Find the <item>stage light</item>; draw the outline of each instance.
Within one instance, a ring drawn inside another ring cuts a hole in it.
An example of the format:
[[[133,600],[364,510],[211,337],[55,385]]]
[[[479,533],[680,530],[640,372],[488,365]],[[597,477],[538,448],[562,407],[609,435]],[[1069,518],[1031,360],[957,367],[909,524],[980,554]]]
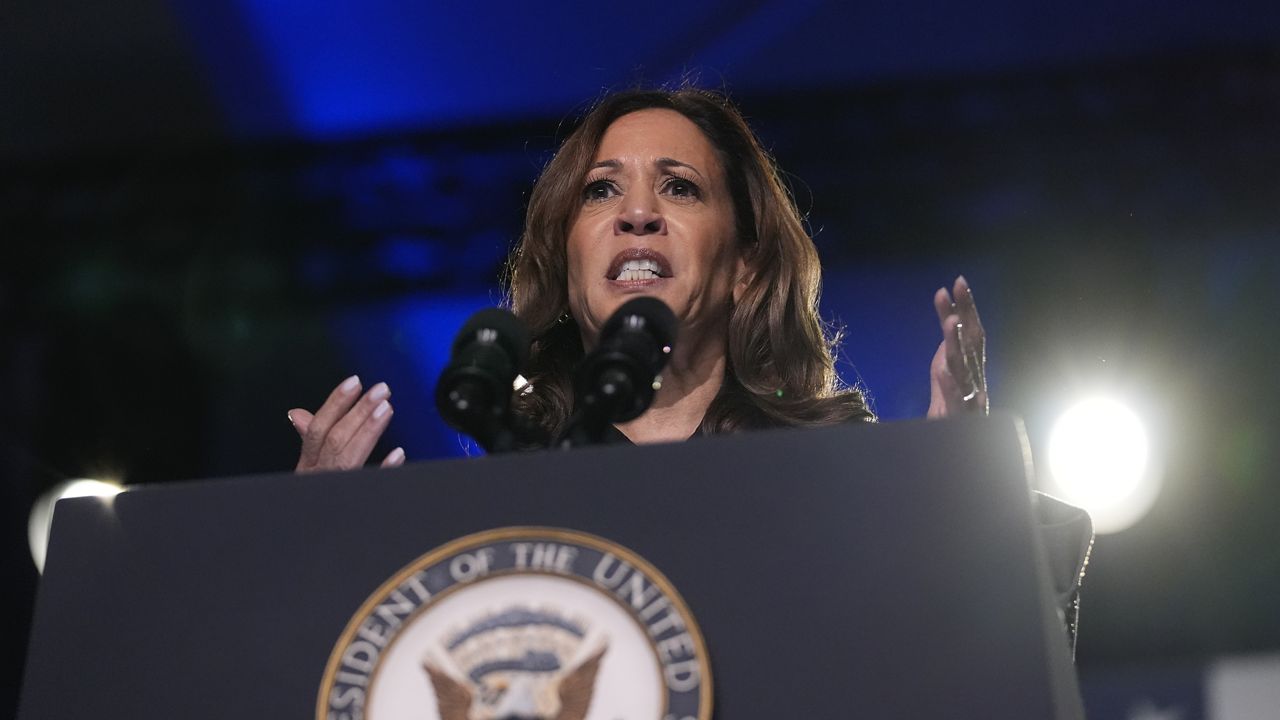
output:
[[[42,573],[46,556],[54,508],[57,501],[66,498],[86,497],[93,496],[108,498],[113,497],[124,490],[118,482],[89,479],[74,479],[55,486],[40,496],[33,505],[29,518],[29,528],[28,537],[31,554],[38,571]]]
[[[1137,522],[1153,505],[1159,490],[1159,477],[1149,462],[1149,443],[1142,422],[1134,412],[1122,404],[1108,398],[1090,398],[1071,407],[1060,416],[1051,431],[1048,448],[1048,467],[1052,486],[1050,492],[1082,507],[1090,513],[1097,533],[1119,532]]]

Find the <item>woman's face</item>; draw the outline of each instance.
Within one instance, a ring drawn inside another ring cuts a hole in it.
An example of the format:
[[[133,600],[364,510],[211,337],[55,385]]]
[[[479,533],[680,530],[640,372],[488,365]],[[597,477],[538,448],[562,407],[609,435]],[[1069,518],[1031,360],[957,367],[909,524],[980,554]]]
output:
[[[737,246],[734,210],[723,168],[711,143],[691,121],[673,110],[649,109],[625,115],[613,122],[604,134],[592,165],[584,179],[579,210],[571,225],[567,245],[569,306],[590,348],[606,320],[623,302],[640,295],[656,296],[670,306],[680,322],[682,338],[693,332],[704,341],[708,332],[724,334],[735,285],[745,272],[745,262]]]

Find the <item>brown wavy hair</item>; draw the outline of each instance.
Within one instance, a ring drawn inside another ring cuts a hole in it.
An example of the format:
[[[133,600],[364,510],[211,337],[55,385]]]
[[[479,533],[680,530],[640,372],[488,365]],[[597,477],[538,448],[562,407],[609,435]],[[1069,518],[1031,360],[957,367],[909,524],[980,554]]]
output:
[[[568,315],[567,278],[567,236],[581,204],[582,184],[608,126],[622,116],[645,109],[672,109],[692,121],[711,142],[724,169],[733,202],[737,240],[755,273],[731,310],[726,349],[726,376],[698,431],[704,434],[784,426],[828,425],[853,420],[874,421],[861,390],[843,385],[834,369],[834,350],[840,333],[828,331],[818,313],[821,271],[816,249],[774,163],[744,119],[725,94],[687,87],[675,90],[634,90],[609,95],[596,104],[573,130],[537,180],[528,204],[524,233],[508,265],[509,305],[528,326],[534,339],[524,374],[533,389],[515,396],[515,412],[551,438],[562,429],[573,408],[572,373],[584,354],[578,326]]]

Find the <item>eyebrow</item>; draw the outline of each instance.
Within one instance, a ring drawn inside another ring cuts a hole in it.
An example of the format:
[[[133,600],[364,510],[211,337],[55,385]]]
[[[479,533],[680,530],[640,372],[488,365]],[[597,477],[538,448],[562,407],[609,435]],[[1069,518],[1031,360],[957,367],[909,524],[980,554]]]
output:
[[[654,160],[654,165],[660,168],[680,167],[689,169],[700,177],[704,177],[702,173],[695,167],[687,163],[668,157],[661,157]],[[622,166],[622,161],[615,159],[610,159],[597,162],[588,169],[605,168],[609,168],[615,170],[619,170]]]

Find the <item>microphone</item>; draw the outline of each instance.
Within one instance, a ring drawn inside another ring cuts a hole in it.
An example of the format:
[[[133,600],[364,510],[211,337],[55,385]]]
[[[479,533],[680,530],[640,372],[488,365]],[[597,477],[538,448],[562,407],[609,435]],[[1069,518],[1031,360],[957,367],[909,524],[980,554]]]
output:
[[[436,402],[439,413],[449,425],[473,437],[489,453],[509,451],[514,447],[514,435],[510,427],[509,413],[513,384],[520,369],[528,359],[530,344],[529,332],[521,321],[511,312],[496,308],[488,308],[473,314],[462,327],[453,344],[450,364],[441,372],[436,389]]]
[[[627,302],[612,315],[602,328],[597,348],[586,356],[576,371],[574,387],[578,408],[559,444],[563,447],[581,444],[599,444],[603,439],[604,430],[609,423],[624,422],[638,417],[650,406],[659,383],[658,374],[666,363],[676,336],[677,322],[673,312],[664,302],[652,297],[639,297]]]

